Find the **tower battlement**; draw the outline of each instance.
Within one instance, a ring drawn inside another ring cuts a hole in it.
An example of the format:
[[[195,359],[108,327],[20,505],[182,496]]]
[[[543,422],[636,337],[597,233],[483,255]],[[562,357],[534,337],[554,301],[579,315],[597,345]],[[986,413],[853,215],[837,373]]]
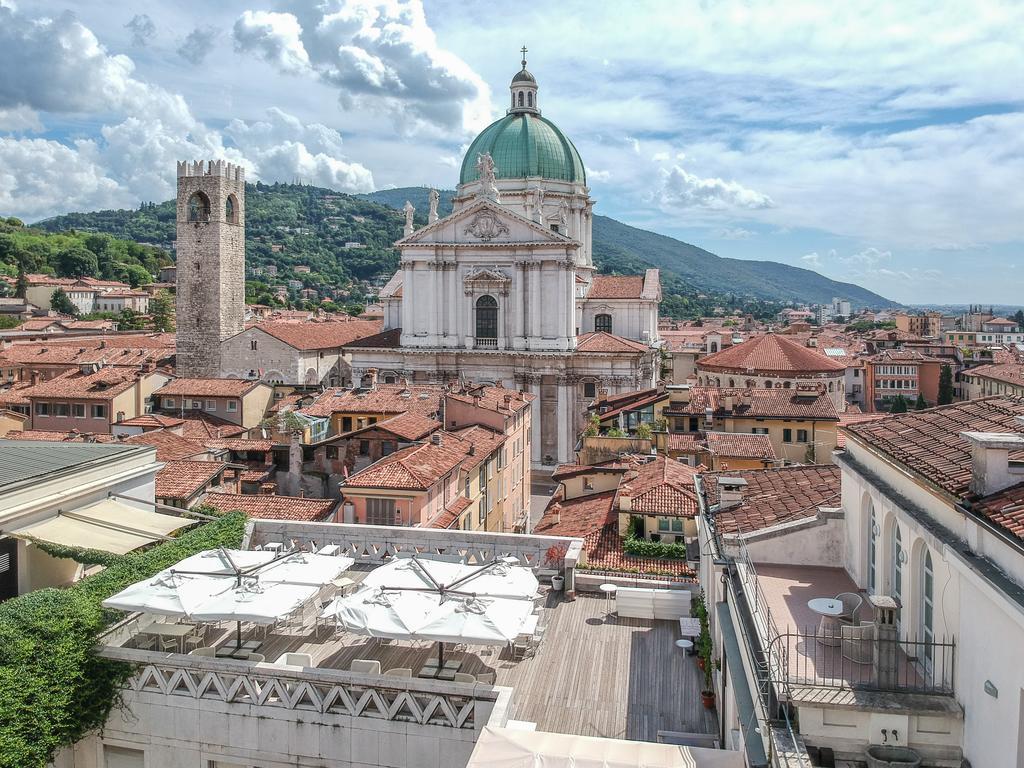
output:
[[[245,182],[245,171],[242,166],[222,160],[216,160],[200,161],[177,161],[177,177],[187,177],[220,176],[238,182]]]

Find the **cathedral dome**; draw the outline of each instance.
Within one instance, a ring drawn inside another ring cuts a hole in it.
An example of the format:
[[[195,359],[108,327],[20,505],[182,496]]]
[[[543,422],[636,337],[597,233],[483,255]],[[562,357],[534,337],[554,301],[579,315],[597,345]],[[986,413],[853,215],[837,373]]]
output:
[[[495,165],[495,174],[498,179],[511,179],[532,177],[586,183],[585,170],[580,155],[573,144],[553,123],[537,114],[525,112],[511,112],[486,128],[471,144],[465,156],[461,170],[460,185],[477,180],[476,160],[479,154],[490,153]]]

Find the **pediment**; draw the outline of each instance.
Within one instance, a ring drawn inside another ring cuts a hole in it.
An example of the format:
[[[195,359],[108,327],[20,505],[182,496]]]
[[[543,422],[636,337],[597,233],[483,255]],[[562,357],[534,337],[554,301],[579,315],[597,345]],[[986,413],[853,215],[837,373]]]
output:
[[[475,245],[529,243],[556,244],[569,246],[578,245],[573,239],[543,227],[487,199],[482,199],[416,231],[395,243],[399,247],[436,244],[459,245]]]

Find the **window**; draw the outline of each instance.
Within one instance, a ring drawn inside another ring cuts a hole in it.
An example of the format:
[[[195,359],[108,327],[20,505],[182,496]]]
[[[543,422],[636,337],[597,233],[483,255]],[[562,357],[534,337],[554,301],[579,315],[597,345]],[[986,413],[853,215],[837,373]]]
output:
[[[765,381],[764,383],[764,387],[769,389],[773,386],[771,381]]]
[[[368,498],[366,502],[366,523],[372,525],[396,525],[396,515],[395,500],[382,498]]]
[[[465,479],[464,488],[464,495],[467,499],[471,497],[471,476],[467,476]]]
[[[205,222],[209,220],[210,208],[209,199],[201,192],[194,192],[188,200],[188,222]]]
[[[144,768],[145,763],[144,758],[144,751],[111,745],[103,745],[104,768]]]
[[[325,451],[326,458],[329,460],[338,460],[338,446],[326,446]]]
[[[520,107],[524,106],[524,92],[520,91],[518,94],[518,106]]]
[[[230,413],[237,412],[238,406],[238,401],[228,401],[226,404],[226,411]]]
[[[370,444],[368,440],[359,440],[359,455],[365,456],[369,455],[370,451]]]
[[[35,416],[50,416],[50,404],[43,402],[37,402],[35,405]]]
[[[689,432],[695,432],[699,431],[699,419],[695,416],[691,416],[689,419]]]
[[[225,220],[229,223],[238,223],[236,200],[234,195],[228,195],[225,201]]]
[[[386,440],[381,442],[381,452],[382,456],[387,456],[395,452],[396,446],[393,441]]]
[[[478,515],[478,522],[482,524],[485,522],[487,510],[489,503],[489,496],[486,478],[486,471],[484,467],[480,467],[478,471],[478,480],[482,496],[479,506]]]
[[[683,532],[683,520],[680,518],[673,518],[671,522],[671,528],[673,532]]]
[[[205,411],[215,411],[217,407],[216,401],[212,400],[205,400]]]
[[[595,322],[595,331],[598,332],[612,333],[612,318],[610,314],[599,314],[595,316],[594,324]]]
[[[176,400],[173,398],[166,397],[162,399],[162,404],[164,408],[174,408]]]
[[[792,438],[792,434],[793,430],[790,428],[783,428],[783,442],[788,443],[793,442]]]
[[[902,568],[906,558],[902,543],[902,535],[898,524],[893,524],[891,547],[892,551],[890,595],[897,600],[897,604],[901,606],[903,589],[902,576]],[[896,619],[897,629],[901,624],[901,608],[897,610]]]
[[[533,96],[532,92],[528,92],[527,95],[527,103],[529,107],[533,107]]]
[[[342,423],[342,432],[348,432],[352,431],[352,417],[342,417],[341,421]]]
[[[768,435],[770,429],[762,427],[755,427],[751,429],[751,434]]]
[[[489,295],[485,295],[476,300],[476,338],[497,339],[498,321],[498,305],[496,299]]]
[[[68,417],[70,412],[69,405],[68,403],[55,403],[53,409],[53,415],[59,417]]]
[[[932,561],[929,550],[925,550],[925,554],[922,563],[921,581],[922,585],[921,606],[921,630],[922,638],[926,644],[924,648],[924,662],[927,669],[931,670],[934,657],[934,648],[932,644],[934,640],[934,575]]]
[[[258,342],[255,338],[250,341],[251,351],[256,351],[258,347]]]
[[[91,417],[99,419],[105,419],[107,416],[107,406],[102,404],[96,404],[91,406]]]
[[[592,478],[586,477],[583,480],[583,486],[584,490],[593,490],[594,486]]]
[[[583,387],[583,391],[584,397],[592,399],[596,397],[596,382],[584,382]]]
[[[72,413],[75,418],[86,418],[86,409],[84,404],[80,403],[72,404]]]
[[[797,429],[797,442],[804,443],[808,442],[808,431],[805,429]]]
[[[659,532],[668,532],[670,529],[670,521],[666,518],[658,518],[658,528]]]

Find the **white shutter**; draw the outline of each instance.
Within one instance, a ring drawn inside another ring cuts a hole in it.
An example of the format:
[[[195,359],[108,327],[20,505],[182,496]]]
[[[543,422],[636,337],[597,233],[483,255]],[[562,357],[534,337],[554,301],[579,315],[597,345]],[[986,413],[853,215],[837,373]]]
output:
[[[139,750],[109,745],[104,745],[105,768],[145,768],[144,757],[144,752]]]
[[[6,553],[0,553],[0,574],[5,573],[9,571],[11,567],[11,562],[10,553],[4,552]]]

